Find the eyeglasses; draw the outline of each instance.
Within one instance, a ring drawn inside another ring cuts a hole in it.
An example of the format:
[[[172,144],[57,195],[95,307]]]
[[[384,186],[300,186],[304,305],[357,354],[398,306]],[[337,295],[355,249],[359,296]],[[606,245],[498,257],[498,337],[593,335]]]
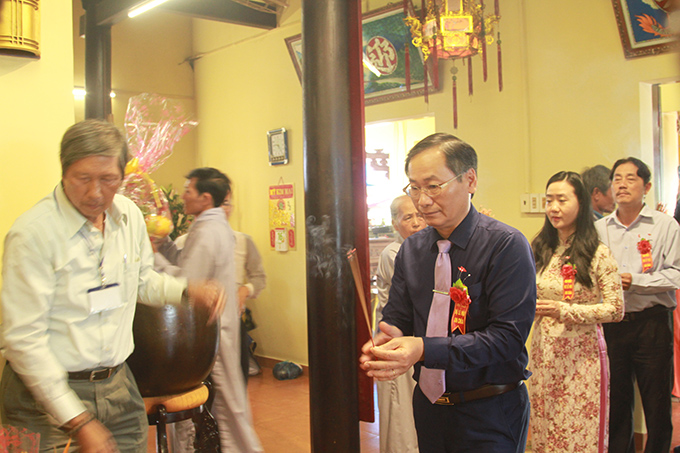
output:
[[[430,184],[424,187],[418,187],[414,186],[410,183],[403,189],[404,193],[405,193],[412,198],[416,199],[420,197],[422,192],[423,193],[430,197],[435,197],[439,195],[442,191],[445,186],[453,181],[462,177],[466,172],[463,172],[442,183],[438,184]]]

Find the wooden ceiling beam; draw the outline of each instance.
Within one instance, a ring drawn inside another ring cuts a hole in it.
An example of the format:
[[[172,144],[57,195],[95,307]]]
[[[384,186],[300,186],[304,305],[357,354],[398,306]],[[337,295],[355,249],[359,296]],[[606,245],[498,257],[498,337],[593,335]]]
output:
[[[274,10],[270,13],[256,10],[230,0],[170,0],[159,7],[171,12],[184,14],[203,19],[214,20],[229,23],[248,26],[265,29],[272,29],[277,27],[277,16]]]
[[[179,13],[199,18],[267,29],[274,29],[277,25],[277,17],[275,13],[268,13],[256,10],[230,0],[170,0],[158,7],[169,12]],[[143,4],[146,0],[82,0],[84,10],[93,9],[97,26],[111,26],[127,18],[128,11],[139,5]]]

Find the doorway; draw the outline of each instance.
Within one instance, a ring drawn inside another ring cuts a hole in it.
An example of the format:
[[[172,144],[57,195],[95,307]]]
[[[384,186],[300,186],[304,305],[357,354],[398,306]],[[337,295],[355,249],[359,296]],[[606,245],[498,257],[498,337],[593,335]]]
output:
[[[385,246],[394,240],[394,232],[391,223],[390,205],[394,198],[403,194],[402,190],[408,183],[408,179],[405,174],[404,165],[407,153],[418,141],[435,132],[435,119],[433,115],[396,120],[392,120],[369,123],[365,125],[367,202],[369,227],[370,270],[371,279],[375,274],[380,253]]]

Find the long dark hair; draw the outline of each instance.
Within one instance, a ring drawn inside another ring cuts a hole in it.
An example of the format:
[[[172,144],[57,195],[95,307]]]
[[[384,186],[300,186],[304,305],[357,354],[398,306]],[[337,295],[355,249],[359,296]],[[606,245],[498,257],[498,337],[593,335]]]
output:
[[[546,190],[553,182],[565,181],[570,184],[573,188],[579,204],[579,211],[575,222],[576,227],[571,247],[565,251],[563,258],[564,262],[568,261],[574,264],[577,270],[576,281],[586,287],[591,288],[593,284],[590,274],[591,263],[599,244],[599,238],[594,225],[590,195],[587,191],[579,174],[571,171],[561,171],[552,176],[546,185]],[[541,273],[547,266],[559,243],[558,230],[550,223],[547,214],[543,227],[531,243],[538,272]]]

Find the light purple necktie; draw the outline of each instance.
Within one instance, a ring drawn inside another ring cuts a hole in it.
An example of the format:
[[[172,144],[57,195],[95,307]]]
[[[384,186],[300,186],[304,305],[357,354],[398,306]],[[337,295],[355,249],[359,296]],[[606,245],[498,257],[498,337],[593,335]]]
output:
[[[451,242],[447,240],[441,240],[437,242],[439,249],[439,254],[437,258],[435,269],[435,290],[447,293],[445,294],[433,293],[433,297],[427,324],[426,337],[444,337],[448,336],[448,332],[450,301],[449,290],[451,286],[451,262],[448,252],[451,246]],[[431,369],[424,366],[420,370],[419,385],[422,391],[429,400],[433,403],[445,392],[445,370],[439,369]]]

